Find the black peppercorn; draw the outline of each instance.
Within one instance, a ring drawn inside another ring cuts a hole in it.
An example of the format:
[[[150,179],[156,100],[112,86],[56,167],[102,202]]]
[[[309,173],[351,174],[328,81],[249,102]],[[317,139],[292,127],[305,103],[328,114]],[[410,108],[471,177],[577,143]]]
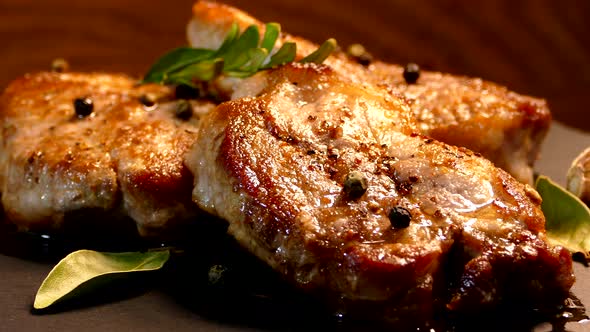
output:
[[[55,72],[61,73],[66,71],[69,69],[69,65],[67,61],[65,59],[61,58],[57,58],[53,60],[51,64],[51,69],[54,73]]]
[[[367,191],[368,185],[366,177],[361,173],[357,171],[354,171],[349,173],[346,177],[344,181],[344,191],[350,198],[355,199],[359,198]]]
[[[228,273],[228,268],[222,265],[215,265],[211,266],[208,272],[208,276],[209,282],[210,285],[219,286],[223,286],[224,283]]]
[[[413,63],[409,63],[404,67],[403,76],[407,84],[412,84],[416,83],[420,75],[420,68],[417,64]]]
[[[76,115],[80,118],[86,117],[86,116],[90,115],[93,111],[93,107],[94,107],[92,99],[88,97],[85,97],[81,98],[76,98],[74,101],[74,107]]]
[[[179,100],[176,105],[175,112],[175,116],[180,119],[185,120],[187,120],[191,118],[193,114],[193,110],[192,106],[189,101],[185,100]]]
[[[155,102],[154,97],[148,94],[144,94],[139,97],[139,102],[145,106],[147,107],[151,107],[155,105]]]
[[[388,216],[393,229],[407,228],[410,224],[411,219],[412,217],[410,212],[406,208],[400,207],[393,207]]]
[[[176,86],[175,91],[175,95],[176,99],[196,99],[200,97],[200,95],[199,90],[195,87],[185,84],[181,84]]]
[[[360,64],[364,66],[368,66],[372,62],[373,58],[371,54],[367,52],[363,45],[359,44],[353,44],[349,46],[347,50],[347,54]]]

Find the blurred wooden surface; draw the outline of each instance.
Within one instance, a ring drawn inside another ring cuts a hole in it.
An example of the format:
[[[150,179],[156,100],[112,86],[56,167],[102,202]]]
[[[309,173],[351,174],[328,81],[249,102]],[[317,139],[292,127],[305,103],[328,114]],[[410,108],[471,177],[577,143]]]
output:
[[[367,0],[361,1],[317,0],[311,2],[290,0],[227,0],[263,20],[281,22],[284,30],[318,41],[334,36],[342,46],[361,41],[377,58],[397,63],[416,62],[429,69],[482,77],[508,86],[519,92],[543,97],[549,100],[555,118],[570,125],[590,130],[587,101],[590,84],[590,1],[508,0],[495,1],[445,0],[418,1],[408,0]],[[68,59],[74,70],[121,71],[139,76],[160,55],[168,49],[185,43],[184,30],[193,0],[160,1],[120,0],[85,1],[63,0],[0,0],[0,61],[2,65],[0,88],[23,73],[47,69],[52,59],[62,57]]]

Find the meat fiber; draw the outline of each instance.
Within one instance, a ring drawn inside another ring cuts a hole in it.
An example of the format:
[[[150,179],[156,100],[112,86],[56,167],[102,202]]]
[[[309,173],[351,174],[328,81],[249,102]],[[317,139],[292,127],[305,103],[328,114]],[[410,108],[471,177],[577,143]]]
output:
[[[570,253],[566,249],[547,245],[539,196],[532,188],[519,182],[487,160],[464,148],[455,147],[422,135],[412,113],[403,100],[385,90],[369,85],[354,84],[326,66],[292,64],[246,79],[234,92],[235,99],[222,104],[202,119],[197,142],[187,156],[187,164],[195,176],[194,200],[203,209],[228,221],[230,233],[245,247],[298,287],[319,295],[326,302],[381,319],[410,320],[413,315],[426,315],[440,309],[461,312],[471,312],[492,308],[503,302],[553,303],[566,295],[574,280]]]
[[[69,216],[75,215],[73,224],[80,224],[96,215],[102,224],[112,223],[120,218],[129,217],[136,222],[139,233],[144,236],[161,235],[196,214],[197,210],[190,199],[192,175],[183,164],[184,154],[196,139],[196,126],[199,116],[215,106],[210,103],[193,101],[194,116],[187,120],[179,119],[175,114],[174,89],[156,85],[139,86],[136,81],[124,75],[68,73],[40,73],[26,76],[11,83],[0,99],[0,119],[2,126],[0,157],[0,184],[2,203],[7,219],[23,230],[50,232],[62,230]],[[93,103],[92,113],[84,118],[76,114],[73,101],[78,98],[89,98]],[[122,232],[122,226],[114,225],[114,233]]]
[[[541,143],[549,128],[551,116],[545,100],[516,94],[501,86],[480,79],[423,71],[416,84],[406,84],[402,76],[403,70],[402,66],[373,61],[369,66],[363,66],[340,51],[327,58],[326,62],[345,79],[358,83],[370,83],[380,86],[404,97],[409,103],[418,123],[418,132],[449,144],[468,148],[483,155],[524,183],[532,184],[533,174],[532,167],[539,154]],[[260,21],[235,8],[214,2],[200,1],[193,6],[193,18],[187,27],[188,41],[195,47],[218,48],[233,22],[237,22],[242,29],[252,24],[258,25],[263,32],[264,26]],[[302,58],[316,49],[318,46],[307,40],[284,33],[279,40],[278,45],[286,41],[296,41],[298,58]],[[235,79],[223,79],[218,81],[217,89],[229,95],[241,83]]]

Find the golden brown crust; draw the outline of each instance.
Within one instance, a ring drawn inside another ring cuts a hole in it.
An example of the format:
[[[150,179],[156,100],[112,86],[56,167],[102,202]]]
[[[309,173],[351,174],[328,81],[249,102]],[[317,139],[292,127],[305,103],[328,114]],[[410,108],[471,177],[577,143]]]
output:
[[[406,84],[402,77],[403,67],[377,62],[366,69],[375,82],[387,82],[386,88],[395,93],[402,95],[408,100],[423,133],[452,145],[463,146],[479,153],[510,173],[521,182],[532,184],[532,168],[539,155],[541,143],[545,137],[550,126],[551,116],[546,102],[541,99],[520,95],[510,91],[505,87],[479,79],[432,72],[423,71],[416,84]]]
[[[202,120],[201,138],[188,155],[187,163],[195,175],[194,199],[200,206],[230,222],[229,232],[242,244],[298,286],[344,302],[380,303],[379,314],[401,315],[432,310],[443,302],[450,310],[469,311],[495,306],[504,297],[513,299],[554,300],[565,294],[573,282],[571,259],[566,249],[550,247],[544,240],[544,219],[537,200],[532,200],[529,188],[467,149],[454,147],[416,133],[416,125],[408,108],[399,98],[384,91],[342,80],[328,67],[292,64],[247,80],[265,88],[239,99],[224,103]],[[352,198],[345,193],[343,181],[352,170],[366,177],[369,189],[358,198]],[[392,228],[391,212],[394,207],[405,208],[412,216],[408,228]]]
[[[420,78],[416,84],[406,84],[403,78],[401,66],[375,61],[367,67],[362,66],[341,52],[336,52],[324,62],[345,78],[357,83],[368,83],[380,86],[404,97],[408,102],[417,119],[421,133],[453,145],[466,147],[481,154],[510,173],[521,182],[532,184],[532,166],[538,157],[541,143],[547,133],[551,119],[549,110],[544,100],[517,94],[508,90],[504,87],[478,79],[451,75],[434,72],[422,71]],[[263,31],[263,25],[254,18],[235,8],[217,3],[199,0],[193,7],[193,18],[187,28],[189,42],[194,46],[218,47],[232,22],[237,22],[243,30],[250,24],[257,24]],[[297,58],[302,58],[316,49],[317,45],[305,39],[283,33],[278,42],[279,46],[286,41],[293,41],[297,43]],[[232,89],[231,85],[220,85],[221,90]],[[225,92],[230,95],[233,91]]]
[[[148,235],[155,231],[165,229],[169,224],[196,214],[190,198],[192,176],[183,164],[184,153],[195,140],[197,116],[187,122],[174,118],[172,91],[166,87],[154,85],[137,86],[135,80],[124,75],[67,73],[39,73],[26,76],[11,83],[0,99],[0,119],[2,123],[1,176],[2,201],[8,218],[23,229],[44,230],[61,228],[65,214],[84,209],[93,209],[127,215],[137,222],[140,233]],[[94,105],[93,113],[86,117],[77,117],[74,107],[74,98],[90,97]],[[146,107],[138,100],[141,95],[151,95],[160,98],[162,102],[154,106]],[[203,103],[207,111],[214,106]]]

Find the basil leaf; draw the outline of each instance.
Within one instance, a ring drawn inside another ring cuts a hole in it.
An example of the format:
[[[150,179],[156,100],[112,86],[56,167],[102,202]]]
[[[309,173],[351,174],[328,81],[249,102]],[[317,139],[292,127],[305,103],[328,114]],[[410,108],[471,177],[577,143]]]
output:
[[[146,252],[104,253],[88,250],[80,250],[70,254],[60,261],[50,272],[41,285],[35,297],[34,308],[39,309],[47,308],[58,301],[84,291],[84,287],[102,281],[106,281],[110,278],[120,277],[125,274],[146,271],[159,270],[169,258],[171,253],[167,250]]]
[[[555,245],[560,245],[573,252],[589,253],[590,249],[590,209],[578,198],[545,176],[539,176],[536,182],[536,188],[543,200],[541,207],[546,219],[546,225],[547,235],[549,242]]]
[[[273,55],[271,57],[270,62],[261,68],[263,69],[267,69],[275,67],[290,62],[294,61],[296,54],[296,44],[292,42],[288,42],[283,44],[281,48]]]
[[[318,49],[299,61],[299,62],[304,63],[314,62],[315,63],[320,64],[337,48],[337,43],[335,39],[331,38],[323,43]]]
[[[278,38],[280,34],[281,28],[280,24],[276,23],[267,23],[265,27],[265,32],[261,45],[262,48],[267,50],[269,54],[271,53]]]
[[[187,47],[180,47],[167,53],[158,60],[149,70],[142,82],[145,83],[161,83],[166,81],[169,74],[181,68],[191,64],[200,62],[213,56],[214,51],[205,49],[199,49]]]

